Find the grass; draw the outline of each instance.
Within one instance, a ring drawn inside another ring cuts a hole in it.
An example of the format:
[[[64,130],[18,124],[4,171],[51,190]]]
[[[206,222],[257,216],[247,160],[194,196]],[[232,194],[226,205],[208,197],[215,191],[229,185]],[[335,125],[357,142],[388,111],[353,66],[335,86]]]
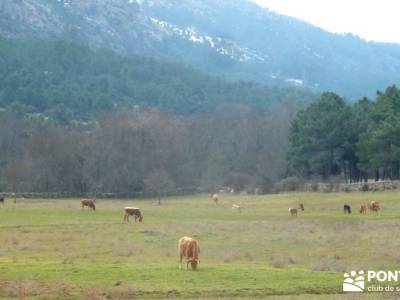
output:
[[[397,270],[400,262],[397,234],[400,223],[400,204],[398,191],[374,193],[328,194],[288,194],[264,196],[232,195],[220,195],[221,205],[215,206],[209,196],[196,196],[165,199],[159,207],[154,200],[97,200],[97,211],[81,210],[79,199],[45,200],[37,199],[20,201],[15,205],[9,198],[0,209],[0,298],[63,299],[85,299],[176,298],[217,298],[221,297],[264,298],[268,296],[279,299],[381,299],[395,295],[366,293],[359,295],[341,293],[343,272],[355,269],[370,269]],[[199,270],[195,272],[178,269],[177,242],[183,234],[195,237],[200,241],[201,250]],[[144,223],[123,224],[122,208],[127,205],[140,207],[144,213]],[[381,203],[382,211],[377,214],[360,215],[356,210],[360,204],[376,199]],[[289,217],[288,208],[297,206],[301,201],[307,209],[296,218]],[[343,215],[343,204],[350,204],[354,210],[352,215]],[[243,213],[232,212],[230,208],[233,203],[242,205]]]

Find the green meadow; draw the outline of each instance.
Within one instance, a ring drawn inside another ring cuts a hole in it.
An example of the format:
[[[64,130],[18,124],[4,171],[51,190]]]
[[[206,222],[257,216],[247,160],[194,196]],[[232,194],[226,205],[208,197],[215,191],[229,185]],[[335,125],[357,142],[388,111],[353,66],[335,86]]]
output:
[[[395,192],[331,194],[307,193],[258,196],[250,195],[220,195],[220,205],[216,206],[208,195],[190,196],[163,199],[160,207],[155,199],[135,200],[98,200],[96,212],[80,208],[80,199],[20,199],[15,205],[10,198],[0,210],[0,298],[51,299],[121,299],[144,298],[212,298],[325,299],[378,299],[396,297],[387,293],[342,294],[343,275],[345,271],[362,269],[397,270],[400,265],[399,239],[400,219],[400,193]],[[178,269],[177,241],[186,234],[199,240],[201,248],[199,269],[195,271]],[[143,210],[144,223],[123,223],[123,210],[124,206],[137,206]],[[359,205],[375,199],[381,203],[381,212],[363,215],[358,214]],[[289,216],[288,207],[296,207],[302,202],[306,209],[296,217]],[[343,204],[352,205],[352,215],[343,215]],[[231,211],[231,204],[240,204],[243,213]]]

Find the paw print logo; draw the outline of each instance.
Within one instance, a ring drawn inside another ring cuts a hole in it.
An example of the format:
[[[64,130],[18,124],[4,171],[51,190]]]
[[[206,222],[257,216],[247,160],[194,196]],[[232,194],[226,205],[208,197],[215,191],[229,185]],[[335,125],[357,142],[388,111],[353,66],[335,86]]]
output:
[[[365,287],[365,280],[364,271],[360,270],[362,271],[351,271],[349,275],[349,273],[344,273],[343,290],[345,292],[363,292]]]

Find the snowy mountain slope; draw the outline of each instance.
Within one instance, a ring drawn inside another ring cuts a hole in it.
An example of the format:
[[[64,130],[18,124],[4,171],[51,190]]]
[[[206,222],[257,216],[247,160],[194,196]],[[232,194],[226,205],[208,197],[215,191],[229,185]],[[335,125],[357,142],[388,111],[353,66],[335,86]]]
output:
[[[399,81],[397,71],[400,67],[400,45],[366,42],[354,36],[332,34],[299,20],[275,14],[256,5],[248,0],[54,0],[1,0],[0,5],[0,34],[9,37],[26,38],[58,38],[71,40],[97,47],[109,48],[124,54],[138,54],[185,63],[210,73],[220,75],[229,79],[253,80],[270,83],[303,86],[318,90],[332,90],[351,98],[355,98],[374,94],[376,90]]]

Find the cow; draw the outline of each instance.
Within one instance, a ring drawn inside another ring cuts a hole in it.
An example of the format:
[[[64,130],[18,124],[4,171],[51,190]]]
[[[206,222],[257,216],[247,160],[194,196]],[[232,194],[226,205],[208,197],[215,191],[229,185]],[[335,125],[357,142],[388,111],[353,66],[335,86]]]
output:
[[[0,202],[3,206],[4,205],[5,199],[4,197],[0,197]]]
[[[351,206],[346,204],[343,206],[344,214],[347,214],[345,213],[350,214],[351,214]]]
[[[368,209],[372,211],[376,212],[380,210],[380,207],[379,202],[375,201],[371,201],[368,205]]]
[[[94,199],[82,199],[81,201],[82,209],[86,206],[93,209],[94,212],[96,208],[95,206],[96,200]]]
[[[367,205],[366,204],[362,204],[360,207],[360,211],[359,209],[360,214],[365,214],[367,211]]]
[[[232,207],[232,211],[236,211],[240,213],[241,213],[241,207],[239,205],[233,204]]]
[[[301,210],[302,211],[304,211],[304,206],[302,202],[301,204],[300,202],[299,207]]]
[[[219,199],[219,195],[217,193],[213,193],[215,194],[212,194],[212,198],[215,204],[218,205]]]
[[[140,223],[141,222],[143,221],[143,215],[140,209],[135,207],[125,207],[124,210],[124,222],[129,222],[129,216],[134,216],[135,222],[136,222],[138,218]]]
[[[293,208],[289,208],[289,213],[290,211],[291,216],[293,216],[297,217],[298,211],[297,209]]]
[[[199,257],[200,249],[199,242],[196,240],[190,237],[185,236],[181,238],[180,237],[178,244],[178,251],[180,259],[179,269],[182,269],[182,261],[183,257],[185,257],[187,261],[186,260],[187,270],[190,262],[192,270],[195,271],[197,268],[198,263],[200,262]]]

